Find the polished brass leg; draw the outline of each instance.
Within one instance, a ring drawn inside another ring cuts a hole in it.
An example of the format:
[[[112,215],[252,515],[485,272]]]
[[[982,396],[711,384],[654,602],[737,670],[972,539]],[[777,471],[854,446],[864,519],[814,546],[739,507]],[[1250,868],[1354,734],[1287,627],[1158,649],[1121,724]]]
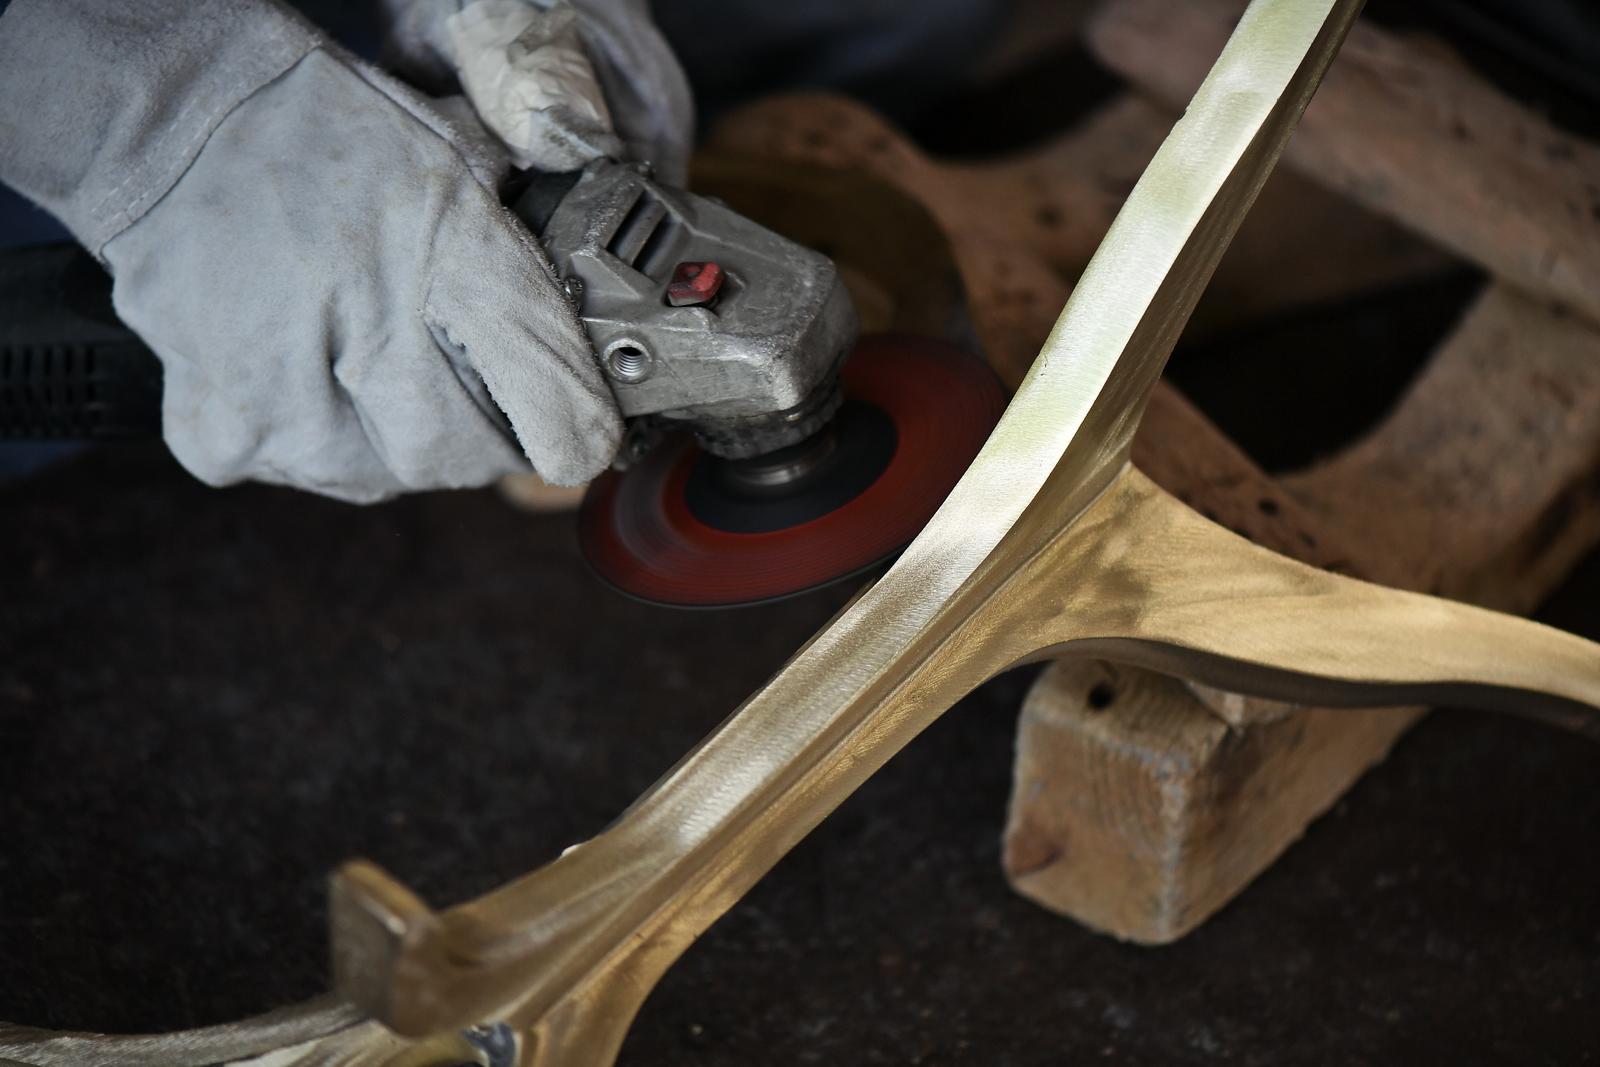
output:
[[[1107,656],[1274,696],[1385,703],[1438,696],[1490,707],[1538,707],[1571,720],[1600,704],[1600,646],[1517,619],[1331,576],[1253,547],[1189,511],[1128,466],[1129,445],[1151,387],[1219,257],[1271,168],[1360,6],[1353,0],[1257,0],[1126,203],[998,428],[946,503],[892,569],[807,644],[786,667],[599,836],[483,898],[437,913],[369,863],[349,864],[335,879],[331,927],[338,989],[364,1013],[386,1024],[356,1023],[271,1058],[273,1064],[451,1064],[469,1027],[494,1026],[519,1042],[493,1054],[526,1064],[601,1067],[612,1060],[640,1003],[675,959],[820,821],[917,734],[976,685],[1019,662],[1062,651]]]

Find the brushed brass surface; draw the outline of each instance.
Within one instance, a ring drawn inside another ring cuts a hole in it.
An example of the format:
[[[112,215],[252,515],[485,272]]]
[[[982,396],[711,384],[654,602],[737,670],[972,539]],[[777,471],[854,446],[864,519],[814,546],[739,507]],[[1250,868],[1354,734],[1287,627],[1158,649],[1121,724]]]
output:
[[[331,923],[336,987],[366,1018],[299,1041],[253,1063],[449,1064],[461,1059],[464,1027],[502,1023],[520,1038],[507,1063],[605,1065],[613,1060],[638,1006],[674,960],[822,819],[921,730],[983,680],[1020,662],[1065,652],[1091,653],[1279,698],[1378,704],[1431,699],[1532,713],[1581,727],[1600,706],[1600,646],[1520,619],[1329,575],[1260,549],[1195,515],[1128,465],[1129,446],[1147,397],[1192,307],[1357,13],[1357,0],[1257,0],[1125,205],[992,438],[930,523],[883,578],[865,590],[758,692],[600,835],[483,898],[437,913],[370,863],[350,863],[334,879]],[[48,1064],[52,1037],[0,1033],[0,1055]]]
[[[259,1066],[295,1065],[299,1067],[428,1067],[476,1062],[479,1052],[461,1033],[451,1032],[421,1041],[400,1038],[334,995],[249,1019],[200,1029],[152,1035],[109,1036],[100,1034],[45,1031],[0,1022],[0,1065],[25,1064],[35,1067],[209,1067],[223,1062]]]

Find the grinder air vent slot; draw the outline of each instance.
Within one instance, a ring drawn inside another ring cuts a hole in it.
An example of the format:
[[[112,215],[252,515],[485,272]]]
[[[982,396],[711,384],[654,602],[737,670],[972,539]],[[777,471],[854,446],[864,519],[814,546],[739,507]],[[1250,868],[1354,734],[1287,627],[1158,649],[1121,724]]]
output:
[[[626,265],[653,278],[672,243],[671,239],[677,227],[677,220],[662,202],[647,190],[642,190],[632,204],[606,246],[608,252]]]

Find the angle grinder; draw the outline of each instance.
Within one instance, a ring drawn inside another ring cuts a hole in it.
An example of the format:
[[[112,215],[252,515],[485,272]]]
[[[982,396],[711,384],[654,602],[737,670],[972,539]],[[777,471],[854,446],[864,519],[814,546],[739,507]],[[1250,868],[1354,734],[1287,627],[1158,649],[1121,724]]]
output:
[[[919,531],[975,455],[1005,405],[1002,387],[983,361],[944,342],[901,336],[859,337],[855,309],[831,260],[753,223],[715,200],[656,183],[647,166],[600,160],[577,172],[524,174],[508,186],[505,200],[543,243],[583,324],[628,428],[615,465],[589,486],[577,518],[582,551],[601,578],[628,595],[657,603],[698,607],[736,606],[787,596],[862,572],[892,555]],[[0,439],[125,436],[159,429],[160,365],[110,311],[109,280],[86,256],[67,245],[0,253]]]

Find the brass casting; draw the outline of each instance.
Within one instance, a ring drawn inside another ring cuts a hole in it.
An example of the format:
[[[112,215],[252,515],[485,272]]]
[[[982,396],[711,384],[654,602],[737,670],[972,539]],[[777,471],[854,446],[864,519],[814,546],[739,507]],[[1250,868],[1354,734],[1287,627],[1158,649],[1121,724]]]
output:
[[[437,913],[370,863],[349,863],[333,880],[332,937],[336,989],[355,1009],[322,1003],[212,1031],[136,1039],[0,1030],[0,1054],[31,1064],[81,1063],[90,1052],[120,1063],[442,1065],[460,1062],[601,1067],[612,1062],[638,1006],[677,957],[835,807],[928,724],[981,682],[1019,663],[1059,654],[1090,654],[1278,699],[1373,705],[1437,701],[1524,713],[1593,733],[1600,702],[1600,645],[1520,619],[1333,575],[1272,554],[1201,518],[1130,467],[1129,448],[1149,391],[1221,254],[1270,170],[1359,9],[1359,0],[1256,0],[1116,219],[1000,425],[943,506],[896,564],[806,644],[777,675],[607,829],[544,867],[474,901]]]

